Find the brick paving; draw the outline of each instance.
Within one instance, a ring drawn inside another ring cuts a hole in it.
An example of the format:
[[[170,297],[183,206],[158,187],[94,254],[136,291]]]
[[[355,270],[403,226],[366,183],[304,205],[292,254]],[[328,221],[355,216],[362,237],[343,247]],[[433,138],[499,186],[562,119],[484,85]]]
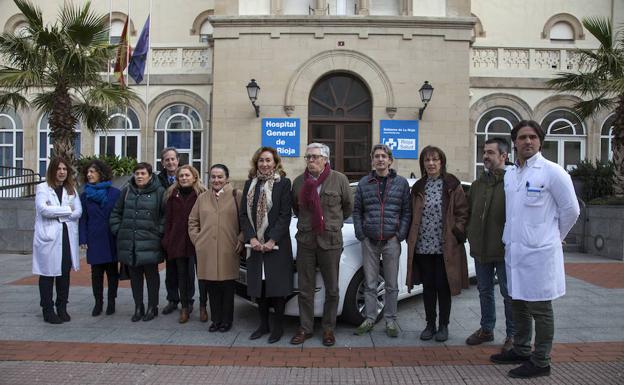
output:
[[[499,348],[492,346],[397,347],[355,348],[292,348],[250,347],[222,347],[179,345],[152,345],[68,342],[14,341],[0,341],[0,361],[36,361],[149,364],[156,365],[209,366],[239,366],[326,368],[353,368],[420,366],[479,365],[490,365],[489,356],[497,352]],[[571,362],[624,362],[624,342],[597,342],[593,343],[555,343],[552,354],[553,360],[558,363]]]
[[[612,289],[620,289],[624,288],[624,263],[566,263],[565,268],[566,274],[589,283],[605,288]]]
[[[258,368],[223,366],[184,367],[164,365],[74,363],[31,362],[0,362],[0,385],[9,384],[68,384],[90,385],[95,384],[164,384],[168,385],[215,384],[238,384],[242,385],[271,384],[296,384],[307,385],[344,384],[348,385],[391,384],[461,385],[524,384],[594,385],[621,385],[624,381],[624,362],[578,363],[556,363],[553,367],[551,376],[527,380],[515,380],[506,376],[506,372],[514,366],[507,365],[443,366],[368,368],[361,369],[343,368],[333,368],[321,370],[310,368]]]

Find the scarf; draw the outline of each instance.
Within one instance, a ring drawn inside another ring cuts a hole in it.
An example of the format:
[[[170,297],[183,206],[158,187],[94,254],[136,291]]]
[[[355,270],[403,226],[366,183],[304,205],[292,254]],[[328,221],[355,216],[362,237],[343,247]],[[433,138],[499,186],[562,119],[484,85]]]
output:
[[[256,231],[256,237],[260,243],[265,243],[264,234],[268,226],[268,213],[272,207],[272,192],[274,183],[279,182],[280,180],[280,175],[274,172],[269,175],[263,175],[259,173],[252,179],[247,196],[247,215],[254,228]],[[256,186],[259,181],[264,183],[260,189],[259,193],[260,195],[257,202],[256,215],[256,223],[253,223],[252,208],[254,199],[254,195]]]
[[[108,201],[108,190],[112,185],[112,181],[106,181],[104,182],[100,182],[96,184],[90,184],[90,183],[85,186],[85,191],[87,199],[89,199],[95,202],[100,204],[100,207],[104,207]]]
[[[311,218],[313,231],[318,234],[322,233],[325,230],[324,225],[323,212],[320,203],[320,197],[317,189],[326,179],[330,173],[331,170],[328,162],[325,167],[317,179],[315,179],[309,172],[307,168],[304,173],[304,182],[299,195],[300,205],[311,212]]]

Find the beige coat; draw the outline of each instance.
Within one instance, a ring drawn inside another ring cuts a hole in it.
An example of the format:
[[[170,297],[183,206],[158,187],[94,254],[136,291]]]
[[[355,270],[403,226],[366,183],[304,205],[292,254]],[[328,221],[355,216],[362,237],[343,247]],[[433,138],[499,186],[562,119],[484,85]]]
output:
[[[240,235],[236,204],[233,195],[233,189],[229,183],[224,188],[218,200],[216,198],[212,190],[206,191],[199,196],[189,216],[188,228],[189,236],[196,249],[197,267],[197,273],[198,279],[203,280],[219,281],[237,279],[239,275],[239,265],[240,261],[236,251],[237,246],[243,235]],[[240,207],[241,192],[237,190],[237,199]]]

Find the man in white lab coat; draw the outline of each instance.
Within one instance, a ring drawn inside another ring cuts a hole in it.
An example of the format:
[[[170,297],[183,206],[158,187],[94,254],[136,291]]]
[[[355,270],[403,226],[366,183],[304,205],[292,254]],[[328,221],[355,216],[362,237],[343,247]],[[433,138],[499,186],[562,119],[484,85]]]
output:
[[[554,317],[551,301],[565,294],[565,277],[562,241],[579,217],[579,207],[570,176],[562,167],[544,158],[540,151],[546,135],[537,122],[524,120],[516,125],[510,133],[516,152],[516,164],[505,173],[504,183],[506,202],[506,221],[503,237],[509,294],[512,298],[512,311],[515,329],[513,350],[490,356],[493,362],[501,364],[523,364],[509,372],[510,377],[525,378],[550,375],[550,354],[554,333]],[[531,353],[533,321],[535,325],[535,347]]]

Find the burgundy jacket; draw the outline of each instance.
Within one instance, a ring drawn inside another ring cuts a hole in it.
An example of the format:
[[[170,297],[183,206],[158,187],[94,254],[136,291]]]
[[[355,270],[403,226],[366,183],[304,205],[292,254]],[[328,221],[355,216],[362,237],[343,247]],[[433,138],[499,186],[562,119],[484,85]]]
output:
[[[188,221],[189,215],[197,199],[195,190],[185,197],[177,190],[172,192],[166,203],[165,214],[165,229],[164,236],[161,243],[166,255],[167,259],[171,259],[196,256],[195,249],[188,234]]]

